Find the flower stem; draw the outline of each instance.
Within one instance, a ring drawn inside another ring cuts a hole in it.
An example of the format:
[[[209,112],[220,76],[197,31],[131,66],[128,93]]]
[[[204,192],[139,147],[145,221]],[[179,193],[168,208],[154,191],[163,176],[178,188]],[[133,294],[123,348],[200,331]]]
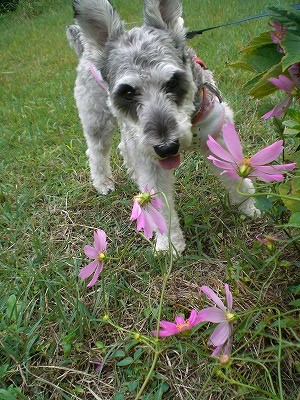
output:
[[[285,199],[292,200],[300,202],[300,198],[298,197],[287,195],[289,196],[272,193],[268,192],[264,193],[247,193],[240,191],[240,186],[242,185],[243,181],[243,179],[241,179],[237,187],[237,193],[242,196],[247,197],[253,197],[270,196]]]
[[[163,303],[167,282],[171,273],[173,264],[173,248],[171,240],[170,232],[171,226],[171,214],[169,204],[165,194],[163,192],[159,192],[164,198],[168,211],[168,233],[169,255],[170,255],[169,264],[163,279],[163,281],[160,299],[158,311],[156,331],[155,344],[154,357],[151,366],[147,375],[135,399],[135,400],[139,400],[145,389],[148,384],[154,370],[160,353],[158,336],[159,330],[162,311]]]

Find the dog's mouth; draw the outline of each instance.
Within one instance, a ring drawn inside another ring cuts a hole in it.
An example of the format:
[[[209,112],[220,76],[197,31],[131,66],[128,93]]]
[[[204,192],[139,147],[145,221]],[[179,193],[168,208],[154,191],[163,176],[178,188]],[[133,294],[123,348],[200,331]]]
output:
[[[163,159],[160,159],[158,160],[161,167],[166,170],[170,170],[178,167],[179,166],[181,161],[180,154],[176,154],[178,155],[168,157]]]

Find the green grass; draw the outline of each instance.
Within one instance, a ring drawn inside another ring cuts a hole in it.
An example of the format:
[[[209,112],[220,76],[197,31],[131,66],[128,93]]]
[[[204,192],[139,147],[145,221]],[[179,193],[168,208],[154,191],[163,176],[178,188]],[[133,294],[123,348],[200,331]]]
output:
[[[1,229],[0,246],[0,399],[48,400],[53,399],[134,399],[152,364],[154,353],[149,346],[150,332],[155,329],[167,256],[155,257],[149,244],[136,234],[129,220],[132,198],[137,190],[126,176],[117,149],[117,134],[112,157],[117,190],[106,197],[99,197],[90,185],[85,143],[73,99],[76,59],[65,38],[65,25],[72,23],[71,1],[51,2],[21,2],[16,12],[0,16],[1,33],[0,38],[0,130],[1,173],[0,184]],[[299,254],[290,236],[296,233],[277,227],[288,218],[280,202],[261,220],[246,220],[229,207],[226,195],[214,177],[210,176],[200,154],[189,153],[177,171],[176,200],[188,246],[183,257],[175,261],[168,280],[162,308],[162,319],[173,320],[177,313],[188,313],[192,307],[201,308],[205,306],[204,298],[199,296],[198,286],[207,285],[222,293],[223,283],[228,282],[234,294],[234,310],[242,315],[236,323],[231,365],[223,366],[213,357],[207,343],[209,333],[204,326],[188,339],[172,338],[160,342],[158,362],[141,399],[196,399],[299,400],[299,327],[293,286],[299,278]],[[242,137],[250,153],[277,138],[271,126],[258,117],[262,103],[248,98],[242,86],[249,78],[245,73],[225,66],[237,59],[239,49],[255,35],[266,29],[266,19],[208,32],[190,41],[198,54],[213,70],[222,91],[234,109]],[[205,0],[201,1],[184,0],[184,16],[188,27],[192,30],[227,22],[265,11],[267,6],[280,3],[272,0],[254,0],[250,2]],[[114,257],[123,256],[107,265],[97,286],[89,291],[78,277],[78,270],[87,263],[83,250],[84,245],[92,242],[92,233],[97,227],[107,231],[110,254]],[[130,27],[142,21],[141,1],[112,1]],[[283,239],[272,254],[256,243],[256,234],[275,233]],[[94,358],[104,363],[101,372],[97,372],[91,362]],[[133,338],[137,332],[149,338],[144,340]],[[107,313],[112,325],[102,320]],[[123,248],[132,241],[125,253]]]

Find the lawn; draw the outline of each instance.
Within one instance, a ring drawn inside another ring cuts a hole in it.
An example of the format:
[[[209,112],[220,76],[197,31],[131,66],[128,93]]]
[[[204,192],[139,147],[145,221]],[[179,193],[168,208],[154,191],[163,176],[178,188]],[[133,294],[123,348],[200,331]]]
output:
[[[73,21],[71,0],[20,1],[17,11],[0,15],[0,130],[0,229],[0,400],[98,399],[109,400],[136,399],[270,400],[300,400],[299,304],[296,288],[299,283],[299,230],[283,227],[290,216],[283,203],[277,199],[261,219],[246,219],[230,207],[226,194],[215,177],[211,176],[200,153],[189,153],[176,171],[176,203],[188,246],[182,257],[172,260],[168,254],[154,255],[152,244],[136,233],[134,224],[129,221],[133,198],[137,189],[127,176],[117,149],[118,135],[116,131],[112,160],[116,190],[107,196],[99,196],[91,186],[85,143],[73,97],[77,60],[66,39],[64,27]],[[260,118],[269,100],[256,100],[248,96],[244,87],[250,73],[229,66],[239,58],[239,51],[254,36],[268,28],[268,19],[263,18],[207,32],[189,42],[214,73],[222,92],[233,109],[242,140],[250,154],[279,139],[271,123]],[[206,343],[214,325],[202,324],[189,336],[175,336],[157,341],[150,331],[156,328],[157,318],[173,321],[177,314],[188,316],[192,308],[201,309],[210,304],[198,288],[203,285],[210,286],[224,299],[226,281],[233,294],[233,308],[238,317],[234,324],[234,340],[229,364],[223,365]],[[265,12],[268,6],[280,4],[279,0],[223,0],[183,0],[185,22],[190,30],[213,26]],[[106,265],[97,284],[89,289],[78,276],[79,270],[89,262],[83,251],[84,245],[93,243],[93,231],[100,228],[108,235],[108,253],[112,258]],[[142,22],[142,1],[112,0],[113,4],[130,28]],[[257,235],[276,235],[279,239],[271,250],[257,241]],[[294,140],[286,140],[287,149],[293,149]],[[260,184],[259,191],[270,190],[270,185]],[[289,6],[294,1],[283,1]]]

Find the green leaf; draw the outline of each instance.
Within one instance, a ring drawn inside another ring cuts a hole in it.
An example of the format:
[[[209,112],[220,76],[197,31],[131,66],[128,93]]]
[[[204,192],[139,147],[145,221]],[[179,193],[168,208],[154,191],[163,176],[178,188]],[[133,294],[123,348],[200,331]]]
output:
[[[260,196],[255,198],[255,207],[259,209],[259,210],[264,212],[269,211],[271,211],[273,207],[273,201],[272,199],[265,196]]]
[[[132,364],[134,361],[135,360],[131,357],[127,357],[117,363],[118,366],[126,366]]]
[[[246,70],[252,72],[256,72],[254,68],[246,61],[241,60],[243,61],[238,61],[230,63],[227,65],[230,67]]]
[[[263,46],[253,50],[252,52],[247,55],[246,60],[257,73],[261,73],[265,72],[274,66],[280,63],[282,58],[282,54],[278,52],[276,44],[267,44]]]
[[[300,166],[300,151],[298,151],[294,153],[288,155],[288,159],[297,164],[297,168],[298,167]],[[293,178],[296,180],[300,178],[298,177]]]
[[[252,82],[251,87],[249,91],[249,94],[257,98],[261,98],[270,94],[274,92],[279,89],[275,86],[276,85],[271,84],[268,79],[272,77],[278,77],[282,72],[282,66],[281,64],[277,64],[264,73],[258,76],[256,80]],[[249,83],[246,88],[249,89]]]
[[[122,358],[126,356],[126,353],[122,350],[118,350],[112,354],[111,357],[112,358]]]
[[[17,299],[15,295],[13,294],[7,299],[6,306],[6,315],[9,321],[10,320],[11,322],[15,322],[18,316],[18,308]]]
[[[288,304],[296,307],[300,307],[300,299],[297,299],[297,300],[291,302]]]
[[[287,113],[287,114],[289,117],[300,125],[300,110],[298,110],[290,108]]]
[[[114,396],[113,400],[124,400],[125,398],[123,393],[121,392],[117,392]]]
[[[300,62],[300,40],[299,36],[297,36],[287,31],[285,39],[281,42],[281,44],[284,49],[286,53],[282,60],[283,71],[284,70],[285,70],[293,64],[296,63]]]
[[[4,389],[0,389],[0,399],[3,400],[19,400],[11,394],[11,393]]]
[[[300,295],[300,283],[298,282],[294,284],[289,286],[287,290],[295,296]]]
[[[279,187],[279,194],[282,196],[286,196],[281,198],[287,208],[294,213],[291,218],[289,225],[290,223],[294,224],[297,223],[297,214],[300,214],[300,181],[300,177],[294,177],[294,178],[281,184]],[[288,197],[289,195],[299,200],[289,199]]]
[[[285,26],[289,31],[293,31],[294,34],[300,36],[300,11],[293,8],[294,7],[286,6],[274,6],[269,8],[271,11],[271,18],[285,25]]]
[[[289,226],[293,227],[300,228],[300,212],[295,212],[297,213],[293,213],[290,218],[288,225]]]
[[[135,391],[138,386],[138,381],[134,381],[132,382],[127,386],[127,390],[130,392],[131,392]]]
[[[270,33],[268,30],[267,32],[263,32],[258,36],[254,37],[244,48],[240,50],[240,53],[244,55],[248,55],[249,54],[255,50],[259,48],[269,44],[273,44]]]

